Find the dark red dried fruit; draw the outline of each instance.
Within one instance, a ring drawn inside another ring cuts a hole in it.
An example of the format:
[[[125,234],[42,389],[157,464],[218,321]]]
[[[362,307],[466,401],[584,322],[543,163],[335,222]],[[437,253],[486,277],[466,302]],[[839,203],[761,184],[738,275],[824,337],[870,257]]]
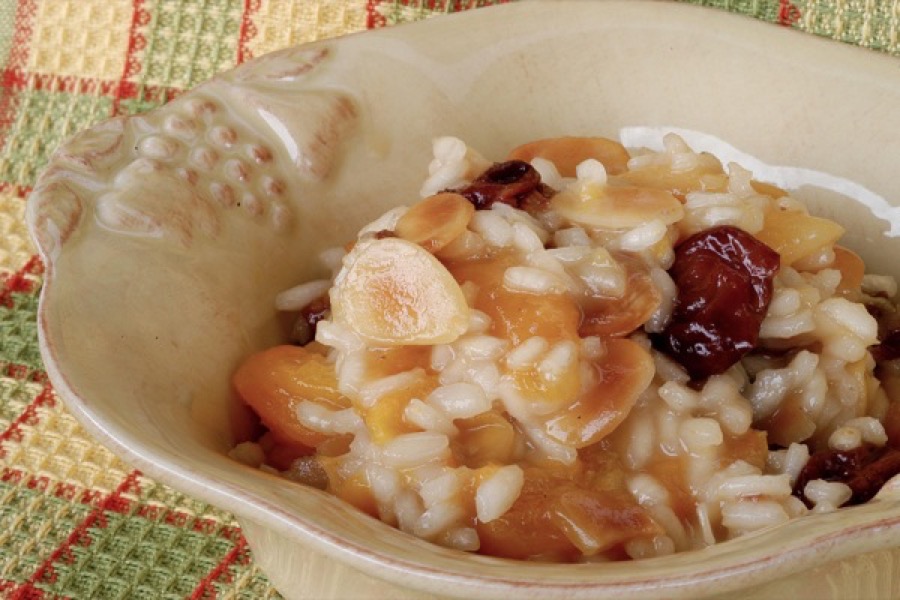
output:
[[[871,499],[890,478],[900,473],[900,450],[888,447],[879,447],[869,444],[864,444],[856,449],[845,451],[826,450],[814,453],[801,471],[794,487],[793,494],[811,506],[803,494],[807,482],[818,479],[834,482],[843,482],[851,488],[853,495],[846,505],[852,505],[864,503]]]
[[[772,296],[774,276],[780,265],[779,254],[745,231],[729,226],[721,226],[695,234],[678,246],[674,263],[670,273],[678,289],[678,297],[671,322],[663,332],[653,337],[654,346],[668,354],[686,368],[692,378],[703,378],[723,372],[756,347],[760,327]]]
[[[518,160],[511,160],[493,165],[466,187],[455,191],[468,199],[474,205],[477,210],[489,209],[493,204],[499,202],[518,208],[524,208],[535,202],[534,195],[544,197],[548,196],[549,189],[541,183],[540,175],[529,163]]]
[[[315,339],[316,329],[317,323],[328,317],[330,310],[330,297],[326,294],[313,301],[300,311],[291,336],[299,345],[305,345]]]
[[[900,358],[900,330],[895,329],[887,332],[883,337],[878,345],[871,348],[871,352],[876,362],[881,362],[893,360]]]

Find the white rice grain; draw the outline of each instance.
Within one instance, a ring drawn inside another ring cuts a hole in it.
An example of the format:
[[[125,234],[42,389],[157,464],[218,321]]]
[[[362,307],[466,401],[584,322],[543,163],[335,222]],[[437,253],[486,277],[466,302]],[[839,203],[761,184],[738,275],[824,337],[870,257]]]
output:
[[[790,476],[786,474],[778,475],[748,475],[732,477],[727,479],[719,485],[717,495],[720,499],[729,500],[743,497],[764,496],[786,496],[791,494]]]
[[[458,429],[454,426],[452,422],[445,414],[434,407],[425,403],[419,399],[413,398],[404,409],[403,417],[406,422],[427,431],[431,431],[441,433],[450,436],[458,435]]]
[[[654,219],[628,231],[620,236],[617,244],[620,249],[630,252],[640,252],[649,248],[663,239],[666,235],[668,231],[666,225],[662,220]]]
[[[722,510],[722,523],[726,528],[743,532],[754,531],[785,522],[790,518],[783,506],[779,503],[774,501],[732,501],[723,503]]]
[[[883,275],[867,274],[863,276],[862,287],[863,292],[869,295],[878,296],[884,296],[888,298],[892,298],[898,293],[898,284],[894,277]]]
[[[415,433],[401,434],[386,443],[383,449],[385,465],[396,468],[408,468],[417,466],[445,456],[449,447],[449,438],[444,434],[429,432],[417,432]]]
[[[557,343],[550,349],[538,365],[537,369],[541,376],[547,380],[553,380],[563,375],[566,371],[570,369],[577,357],[577,347],[574,341],[566,340]]]
[[[605,167],[597,159],[589,158],[579,163],[576,167],[576,178],[580,181],[590,182],[599,185],[605,185],[607,181],[607,173]]]
[[[470,335],[473,334],[482,334],[486,332],[490,329],[492,322],[491,318],[487,314],[480,310],[476,309],[471,309],[469,315],[469,323],[466,333]]]
[[[482,210],[475,213],[470,221],[470,226],[473,231],[481,235],[482,237],[489,245],[500,248],[507,247],[512,244],[514,237],[514,232],[510,223],[499,214],[493,211],[486,211]]]
[[[524,483],[524,473],[518,465],[507,465],[499,469],[491,476],[482,482],[478,487],[475,498],[477,519],[483,523],[488,523],[503,515],[512,505],[518,497]]]
[[[448,502],[459,493],[462,488],[463,482],[458,469],[447,469],[446,472],[423,483],[419,491],[419,493],[426,507],[430,507],[442,502]]]
[[[569,227],[571,228],[559,229],[553,235],[554,244],[558,250],[571,247],[580,247],[589,249],[592,244],[591,240],[586,231],[579,227]]]
[[[674,412],[679,413],[687,413],[698,407],[700,402],[700,398],[698,393],[684,385],[675,381],[668,381],[658,388],[659,395]]]
[[[359,391],[359,399],[364,408],[371,408],[382,397],[390,393],[412,386],[425,377],[425,372],[422,368],[417,368],[412,370],[399,373],[371,381],[363,386]]]
[[[685,420],[679,428],[679,436],[682,442],[693,452],[704,451],[709,448],[721,445],[723,441],[723,433],[720,424],[715,420],[710,418],[700,417]]]
[[[471,335],[460,339],[453,346],[457,353],[471,360],[495,360],[504,354],[509,344],[507,340],[487,335]]]
[[[544,158],[537,157],[531,160],[531,166],[537,171],[540,176],[541,182],[556,190],[561,190],[564,184],[563,179],[554,163]]]
[[[546,339],[542,337],[536,336],[524,341],[507,354],[506,359],[506,365],[511,369],[515,370],[527,368],[533,366],[541,355],[548,350],[549,345]]]
[[[814,503],[816,512],[820,512],[832,510],[846,503],[852,496],[852,491],[850,487],[844,483],[838,482],[829,482],[821,479],[817,479],[808,482],[804,488],[803,492],[805,497],[809,500]]]
[[[842,427],[852,427],[857,429],[861,432],[862,441],[868,443],[878,446],[883,446],[887,443],[888,439],[884,426],[879,420],[872,417],[859,417],[846,421]]]
[[[453,502],[446,502],[437,504],[425,510],[414,527],[413,534],[424,539],[432,539],[445,531],[464,518],[465,512],[463,508],[459,503]]]
[[[862,433],[857,427],[843,426],[838,428],[829,436],[828,445],[831,449],[841,451],[847,451],[852,450],[861,446],[863,441]]]
[[[491,409],[492,405],[481,386],[466,382],[460,382],[436,388],[427,398],[427,403],[439,410],[451,419],[459,419],[470,418]]]
[[[555,274],[539,268],[522,266],[514,266],[506,269],[503,278],[504,286],[511,290],[515,291],[538,294],[564,293],[567,289],[566,283]]]
[[[650,272],[650,276],[651,280],[661,295],[661,301],[659,305],[644,325],[644,329],[649,333],[657,333],[663,331],[666,327],[671,319],[674,303],[678,295],[677,287],[669,274],[664,270],[658,267],[654,267]]]
[[[472,552],[479,550],[480,546],[480,540],[476,529],[469,527],[459,527],[450,530],[447,535],[446,541],[450,547],[461,551]]]
[[[516,222],[512,224],[513,232],[513,246],[525,253],[529,253],[538,250],[542,250],[545,246],[534,230],[521,222]]]

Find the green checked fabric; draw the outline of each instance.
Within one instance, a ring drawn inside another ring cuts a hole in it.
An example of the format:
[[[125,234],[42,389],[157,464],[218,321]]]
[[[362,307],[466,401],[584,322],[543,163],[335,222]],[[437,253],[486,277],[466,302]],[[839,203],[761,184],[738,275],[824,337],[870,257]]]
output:
[[[514,0],[0,0],[0,461],[0,597],[22,599],[275,598],[279,596],[256,566],[234,517],[145,477],[91,439],[67,412],[49,384],[39,356],[35,321],[42,270],[24,226],[25,201],[50,153],[68,136],[109,116],[147,111],[242,61],[284,47],[375,27],[383,27]],[[900,56],[900,0],[686,0],[797,30]]]

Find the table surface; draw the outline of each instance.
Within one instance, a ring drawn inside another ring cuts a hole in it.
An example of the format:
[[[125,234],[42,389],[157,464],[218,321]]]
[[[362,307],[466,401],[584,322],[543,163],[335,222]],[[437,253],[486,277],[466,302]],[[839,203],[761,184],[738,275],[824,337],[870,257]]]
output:
[[[24,225],[25,202],[48,155],[68,136],[109,116],[147,111],[241,61],[284,47],[366,29],[422,19],[513,0],[0,0],[0,341],[0,596],[8,598],[194,598],[273,598],[279,596],[256,566],[237,523],[230,514],[184,495],[137,472],[92,439],[68,413],[47,380],[39,354],[35,321],[42,269]],[[900,0],[686,0],[716,10],[728,10],[797,30],[797,36],[813,34],[900,56]]]

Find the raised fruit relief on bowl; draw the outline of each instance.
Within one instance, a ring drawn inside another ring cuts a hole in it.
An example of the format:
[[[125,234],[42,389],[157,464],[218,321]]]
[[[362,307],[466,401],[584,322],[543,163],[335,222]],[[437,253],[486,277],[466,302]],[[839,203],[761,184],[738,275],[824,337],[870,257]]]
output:
[[[404,531],[452,548],[509,558],[552,561],[605,560],[659,556],[706,546],[803,516],[869,501],[900,469],[900,352],[895,280],[889,276],[867,275],[861,258],[838,243],[845,230],[833,220],[812,216],[803,204],[779,188],[755,181],[744,168],[692,150],[676,135],[667,135],[663,152],[629,151],[606,138],[561,138],[532,141],[493,165],[457,138],[438,138],[420,202],[392,210],[363,228],[353,243],[323,253],[334,279],[305,282],[277,296],[276,307],[296,314],[295,345],[279,345],[248,358],[233,376],[237,393],[259,415],[265,434],[234,449],[233,457],[329,492]]]

